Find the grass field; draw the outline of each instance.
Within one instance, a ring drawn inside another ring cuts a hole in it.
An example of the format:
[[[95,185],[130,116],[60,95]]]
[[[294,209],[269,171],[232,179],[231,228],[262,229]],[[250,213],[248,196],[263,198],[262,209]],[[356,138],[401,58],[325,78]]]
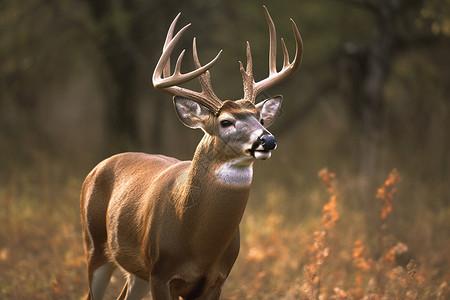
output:
[[[374,197],[374,201],[379,201],[378,223],[367,226],[362,213],[342,205],[346,197],[340,192],[344,184],[334,174],[323,168],[319,173],[317,190],[305,195],[317,204],[318,209],[306,218],[286,217],[279,205],[290,198],[289,192],[280,187],[266,194],[263,207],[259,209],[249,207],[242,222],[241,253],[230,276],[223,289],[222,299],[450,299],[449,211],[442,211],[436,215],[423,206],[412,224],[405,218],[401,220],[402,210],[409,209],[396,200],[398,188],[403,196],[408,193],[404,189],[406,179],[395,170],[391,172]],[[82,179],[62,179],[57,182],[46,181],[45,174],[41,176],[12,176],[0,191],[0,299],[80,299],[87,291],[85,264],[79,220],[78,199]],[[117,296],[123,282],[122,275],[118,272],[113,275],[107,299],[112,299]]]

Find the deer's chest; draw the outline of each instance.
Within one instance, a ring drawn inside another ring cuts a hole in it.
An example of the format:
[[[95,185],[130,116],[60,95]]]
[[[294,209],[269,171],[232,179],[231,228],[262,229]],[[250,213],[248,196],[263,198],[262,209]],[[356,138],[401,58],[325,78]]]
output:
[[[253,175],[253,170],[252,165],[242,165],[235,161],[231,161],[224,164],[218,168],[215,174],[219,182],[229,185],[248,185],[251,183]]]

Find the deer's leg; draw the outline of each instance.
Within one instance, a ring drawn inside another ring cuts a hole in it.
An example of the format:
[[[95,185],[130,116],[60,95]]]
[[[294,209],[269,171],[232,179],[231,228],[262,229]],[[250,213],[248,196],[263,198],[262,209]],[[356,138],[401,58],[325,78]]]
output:
[[[124,299],[128,300],[141,299],[145,296],[147,295],[151,288],[150,285],[149,281],[144,280],[132,274],[128,274],[128,278],[123,290],[122,291],[121,295],[119,296],[118,300]]]
[[[99,299],[99,300],[103,299],[105,293],[110,280],[112,274],[115,268],[114,264],[111,262],[107,263],[106,263],[99,267],[94,270],[90,287],[93,299],[95,300]]]
[[[169,282],[159,279],[155,277],[151,277],[150,284],[151,282],[151,289],[152,299],[157,300],[178,300],[180,296],[172,294]]]

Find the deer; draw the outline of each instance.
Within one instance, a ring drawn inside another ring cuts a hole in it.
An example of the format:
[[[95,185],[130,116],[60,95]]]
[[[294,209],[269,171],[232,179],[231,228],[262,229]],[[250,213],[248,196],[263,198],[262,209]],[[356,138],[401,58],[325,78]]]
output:
[[[250,45],[247,41],[246,54],[247,62],[246,69],[239,61],[240,71],[243,79],[244,95],[243,99],[222,101],[213,92],[209,70],[218,60],[222,52],[202,67],[197,54],[196,38],[193,39],[193,57],[195,69],[187,73],[181,73],[181,65],[185,50],[181,52],[171,74],[170,55],[190,23],[173,35],[180,13],[176,16],[169,28],[162,52],[153,74],[152,81],[156,89],[172,95],[176,113],[183,124],[190,128],[203,130],[204,134],[195,151],[192,161],[183,161],[162,155],[155,155],[140,153],[124,153],[115,155],[99,163],[87,176],[82,186],[80,200],[81,221],[86,258],[89,290],[86,299],[103,299],[113,272],[117,267],[125,273],[126,282],[118,299],[140,299],[150,292],[154,300],[193,299],[219,299],[223,285],[236,261],[240,247],[239,227],[248,199],[253,176],[253,161],[270,159],[272,150],[277,147],[277,140],[267,129],[273,122],[281,107],[282,96],[275,96],[255,104],[256,97],[263,91],[291,77],[299,68],[302,60],[303,42],[295,22],[290,18],[296,46],[295,56],[291,63],[285,41],[281,39],[284,56],[282,69],[278,72],[276,62],[277,41],[275,25],[265,5],[264,10],[269,29],[269,76],[255,83],[253,75],[253,66]],[[202,91],[198,92],[179,86],[195,78],[199,80]]]

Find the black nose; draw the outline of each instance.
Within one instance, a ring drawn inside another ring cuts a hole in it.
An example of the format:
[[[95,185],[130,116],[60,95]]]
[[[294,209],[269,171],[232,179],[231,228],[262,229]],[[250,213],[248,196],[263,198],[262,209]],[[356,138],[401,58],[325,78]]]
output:
[[[260,139],[261,144],[266,151],[274,150],[277,146],[276,140],[274,136],[272,135],[263,135]]]

